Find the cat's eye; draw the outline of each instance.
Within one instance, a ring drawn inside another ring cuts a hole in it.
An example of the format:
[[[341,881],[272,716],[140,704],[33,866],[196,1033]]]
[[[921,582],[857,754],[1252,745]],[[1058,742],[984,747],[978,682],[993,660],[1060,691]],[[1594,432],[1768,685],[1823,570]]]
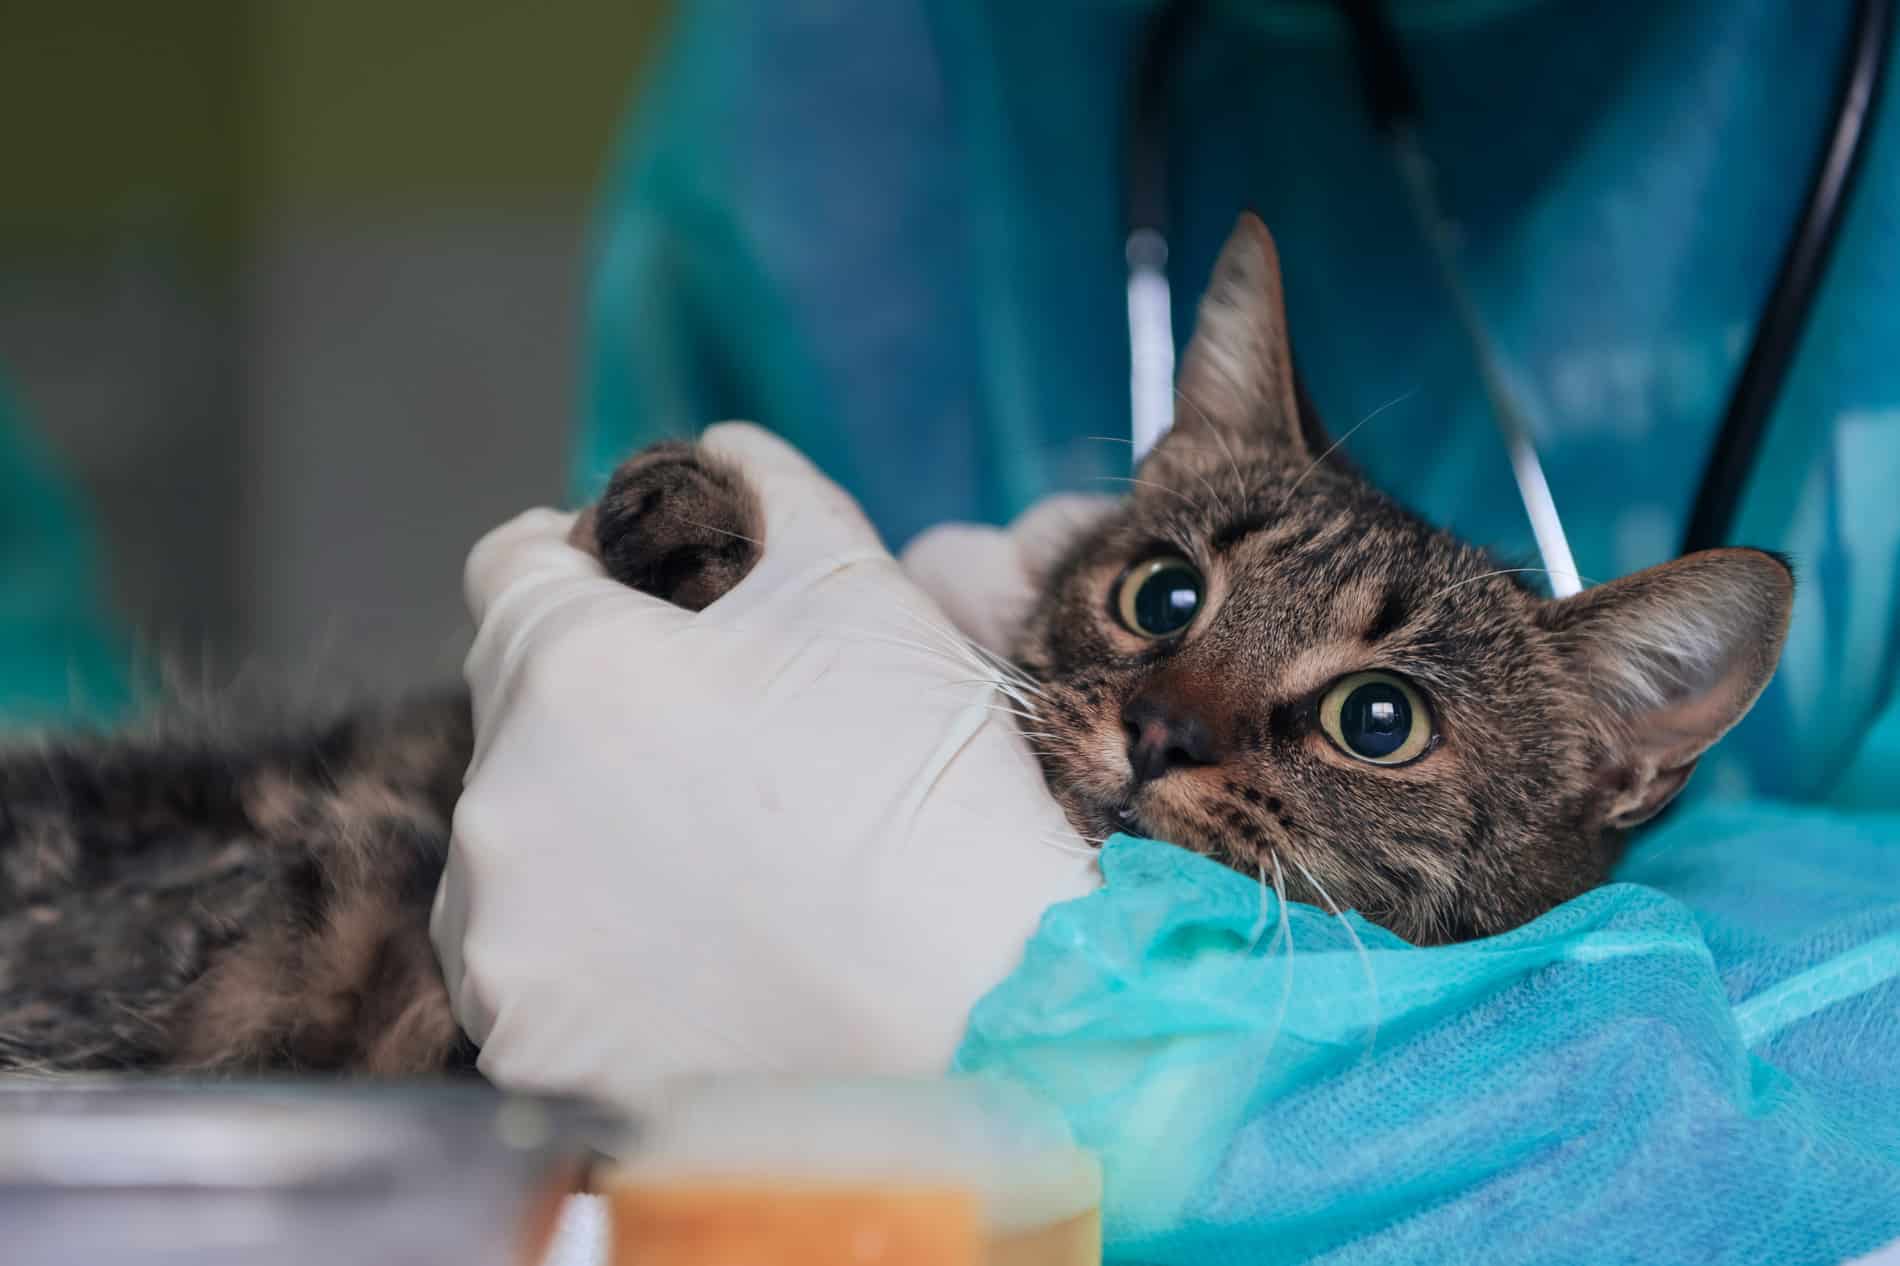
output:
[[[1119,619],[1132,632],[1145,637],[1160,638],[1176,633],[1188,626],[1202,605],[1206,588],[1200,573],[1186,560],[1171,555],[1152,558],[1135,565],[1119,580],[1115,593],[1114,609]]]
[[[1411,684],[1393,673],[1367,670],[1345,676],[1329,687],[1320,704],[1320,726],[1337,747],[1354,758],[1378,765],[1400,765],[1425,753],[1434,735],[1433,720],[1425,700]]]

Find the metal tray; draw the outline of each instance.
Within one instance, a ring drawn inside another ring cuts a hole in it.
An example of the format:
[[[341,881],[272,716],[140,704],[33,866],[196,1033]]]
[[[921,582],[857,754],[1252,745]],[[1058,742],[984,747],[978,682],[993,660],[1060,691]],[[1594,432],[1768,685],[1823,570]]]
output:
[[[594,1148],[625,1143],[626,1125],[595,1106],[567,1099],[504,1094],[484,1084],[381,1085],[295,1082],[180,1082],[109,1078],[0,1079],[0,1256],[8,1266],[82,1262],[95,1266],[291,1266],[372,1263],[394,1266],[518,1266],[529,1257],[533,1231]]]

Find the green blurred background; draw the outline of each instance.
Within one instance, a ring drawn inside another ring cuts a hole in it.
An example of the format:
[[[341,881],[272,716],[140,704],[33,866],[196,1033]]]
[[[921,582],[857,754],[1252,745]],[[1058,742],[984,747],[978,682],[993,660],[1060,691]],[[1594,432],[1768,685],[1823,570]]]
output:
[[[99,520],[114,604],[144,653],[216,685],[242,666],[365,689],[455,672],[466,634],[458,587],[461,556],[481,531],[527,505],[560,500],[578,369],[583,244],[596,175],[670,6],[655,2],[447,0],[178,0],[166,5],[75,0],[0,7],[0,373]]]

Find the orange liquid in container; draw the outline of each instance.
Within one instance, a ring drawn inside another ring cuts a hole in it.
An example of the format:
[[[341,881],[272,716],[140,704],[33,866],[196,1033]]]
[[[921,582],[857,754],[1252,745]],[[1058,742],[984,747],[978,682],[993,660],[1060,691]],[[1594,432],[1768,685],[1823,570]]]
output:
[[[1099,1170],[1092,1158],[1072,1146],[1060,1122],[1024,1094],[986,1082],[880,1083],[750,1082],[698,1087],[660,1111],[633,1156],[601,1185],[609,1207],[613,1266],[1095,1266],[1100,1261]]]
[[[614,1266],[711,1266],[715,1263],[755,1263],[761,1266],[834,1266],[843,1262],[870,1266],[983,1266],[985,1259],[977,1206],[969,1194],[953,1189],[901,1189],[724,1183],[622,1184],[610,1190]]]

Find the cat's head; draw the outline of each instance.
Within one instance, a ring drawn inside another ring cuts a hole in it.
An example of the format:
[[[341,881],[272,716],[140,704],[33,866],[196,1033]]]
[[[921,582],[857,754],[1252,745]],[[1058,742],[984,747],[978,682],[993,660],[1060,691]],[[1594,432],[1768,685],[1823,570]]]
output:
[[[1502,932],[1605,880],[1622,830],[1655,815],[1684,785],[1701,754],[1746,713],[1773,674],[1790,616],[1794,582],[1784,561],[1753,549],[1710,550],[1553,601],[1488,556],[1412,516],[1332,454],[1295,390],[1274,245],[1262,224],[1246,216],[1223,250],[1183,361],[1175,426],[1141,465],[1131,496],[1065,554],[1019,636],[1013,657],[1040,683],[1039,718],[1028,724],[1050,785],[1080,831],[1099,838],[1119,830],[1169,841],[1272,878],[1277,865],[1294,898],[1352,908],[1420,943]]]

